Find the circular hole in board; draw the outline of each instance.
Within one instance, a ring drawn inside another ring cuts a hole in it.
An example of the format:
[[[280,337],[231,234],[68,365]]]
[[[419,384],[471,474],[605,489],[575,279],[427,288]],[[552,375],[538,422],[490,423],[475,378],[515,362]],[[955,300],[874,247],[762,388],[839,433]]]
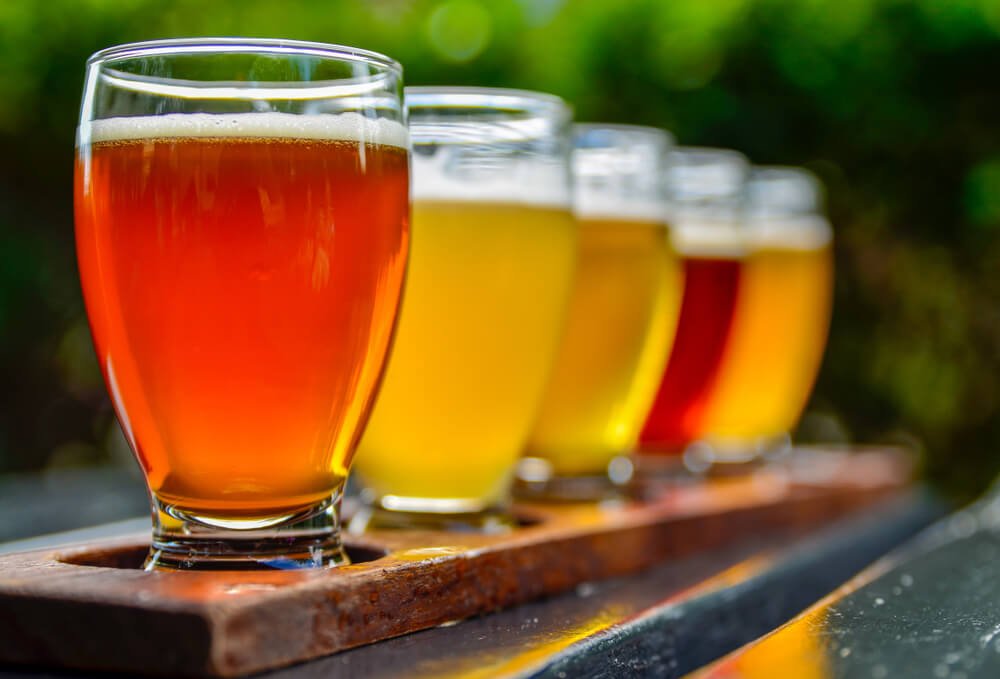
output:
[[[149,545],[140,544],[106,548],[96,547],[91,550],[83,550],[68,554],[56,556],[59,562],[75,565],[93,567],[141,570],[149,550]],[[360,544],[346,541],[344,546],[352,565],[370,562],[380,559],[387,555],[388,551],[382,548],[368,544]]]

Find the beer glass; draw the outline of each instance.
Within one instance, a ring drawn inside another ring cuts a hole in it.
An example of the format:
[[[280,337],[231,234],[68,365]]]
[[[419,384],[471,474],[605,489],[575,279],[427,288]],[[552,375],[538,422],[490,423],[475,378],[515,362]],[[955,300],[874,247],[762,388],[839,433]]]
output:
[[[519,472],[521,491],[561,499],[599,499],[630,478],[631,465],[626,455],[631,451],[657,388],[676,327],[682,287],[680,261],[670,243],[667,227],[667,206],[663,180],[667,155],[674,142],[668,133],[654,128],[620,125],[590,124],[574,126],[574,210],[580,228],[580,253],[567,324],[550,381]]]
[[[670,353],[655,397],[640,436],[640,453],[680,454],[700,435],[708,396],[716,378],[727,343],[739,292],[740,274],[746,247],[740,227],[740,212],[748,162],[736,151],[702,148],[677,148],[669,157],[666,178],[673,245],[682,258],[685,282],[677,330]]]
[[[741,277],[741,289],[733,323],[732,337],[706,411],[703,432],[716,458],[727,460],[749,459],[772,448],[788,445],[788,433],[796,423],[808,399],[825,349],[832,303],[833,272],[832,231],[820,211],[820,188],[817,179],[804,170],[784,167],[763,167],[754,169],[746,186],[745,233],[748,251]]]
[[[149,42],[108,48],[89,59],[78,135],[75,185],[77,249],[83,290],[97,354],[118,419],[146,477],[152,503],[153,541],[146,568],[204,569],[321,567],[345,563],[338,527],[339,502],[354,448],[375,394],[395,324],[408,247],[408,156],[400,65],[382,55],[346,47],[276,40],[200,39]]]
[[[380,395],[361,443],[356,466],[372,511],[360,514],[351,531],[371,526],[431,525],[477,530],[502,529],[510,524],[504,513],[516,462],[525,445],[544,390],[564,324],[577,253],[577,230],[571,211],[569,108],[557,96],[501,89],[415,87],[406,90],[413,155],[413,235],[410,265],[398,332]]]

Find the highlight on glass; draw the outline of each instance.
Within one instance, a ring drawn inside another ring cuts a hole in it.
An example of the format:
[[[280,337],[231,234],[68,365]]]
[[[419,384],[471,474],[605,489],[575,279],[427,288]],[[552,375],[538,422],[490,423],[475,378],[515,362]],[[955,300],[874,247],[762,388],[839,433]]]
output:
[[[833,284],[832,230],[820,210],[820,184],[809,172],[800,169],[780,167],[755,167],[746,186],[745,231],[748,252],[741,275],[740,290],[731,336],[703,421],[703,435],[711,449],[705,452],[722,461],[747,461],[765,452],[781,450],[789,444],[789,436],[807,402],[823,357],[831,313]]]
[[[566,328],[542,406],[519,471],[521,492],[562,499],[592,499],[610,495],[632,477],[629,458],[659,383],[676,327],[683,281],[678,258],[671,245],[666,221],[668,208],[663,184],[667,155],[674,142],[670,134],[654,128],[622,125],[591,124],[574,126],[574,210],[580,229],[579,259]]]
[[[708,398],[726,349],[739,293],[740,275],[745,253],[745,244],[740,225],[742,197],[749,164],[743,155],[731,150],[680,147],[670,154],[666,180],[673,245],[683,260],[684,289],[676,334],[666,364],[656,395],[640,435],[640,453],[644,455],[680,455],[701,433]]]
[[[571,190],[568,170],[570,109],[560,98],[544,94],[500,89],[419,87],[406,89],[413,153],[413,239],[407,286],[394,348],[376,407],[361,442],[356,466],[370,509],[350,525],[353,532],[370,526],[447,525],[483,530],[510,525],[506,512],[514,468],[534,422],[563,328],[576,257],[577,233],[571,210]]]
[[[275,40],[203,39],[128,44],[99,52],[89,59],[78,136],[76,171],[76,238],[83,290],[98,358],[120,423],[146,477],[155,525],[147,568],[186,569],[305,568],[346,563],[339,532],[339,504],[355,443],[372,403],[395,324],[408,248],[408,156],[400,65],[381,55],[348,47]]]

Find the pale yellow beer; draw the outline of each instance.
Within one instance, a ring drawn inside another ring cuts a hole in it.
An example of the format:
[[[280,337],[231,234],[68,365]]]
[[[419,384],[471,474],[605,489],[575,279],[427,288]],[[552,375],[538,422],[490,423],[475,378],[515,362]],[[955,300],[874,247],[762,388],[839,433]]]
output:
[[[831,311],[833,279],[832,237],[828,224],[821,217],[805,215],[798,217],[778,217],[749,227],[749,253],[741,273],[740,291],[729,344],[706,411],[704,426],[705,436],[724,454],[727,449],[738,450],[785,435],[794,427],[809,397],[825,348]]]
[[[602,218],[580,218],[580,254],[577,275],[571,299],[568,323],[545,399],[528,447],[529,455],[547,459],[556,475],[590,474],[603,472],[612,458],[629,450],[634,444],[661,377],[676,326],[683,281],[679,258],[671,247],[667,227],[663,221]]]
[[[576,224],[567,207],[495,202],[426,200],[414,201],[409,271],[395,343],[378,400],[354,463],[365,484],[385,509],[450,513],[477,512],[501,501],[507,491],[516,461],[526,442],[546,384],[563,327],[576,258]]]

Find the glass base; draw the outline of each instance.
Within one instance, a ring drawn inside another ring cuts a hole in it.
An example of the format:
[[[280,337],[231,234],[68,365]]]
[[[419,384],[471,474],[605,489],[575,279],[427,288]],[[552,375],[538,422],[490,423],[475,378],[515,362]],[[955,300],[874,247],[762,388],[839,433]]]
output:
[[[495,534],[508,532],[519,525],[516,518],[503,508],[472,500],[452,499],[406,498],[395,496],[385,496],[379,499],[364,497],[366,504],[353,515],[347,525],[347,530],[352,534],[360,534],[370,530],[425,530]]]
[[[634,495],[646,501],[660,501],[666,496],[674,493],[681,489],[694,487],[705,482],[709,465],[703,465],[699,456],[689,454],[690,446],[689,451],[679,452],[667,452],[661,449],[641,450],[634,454],[635,474],[632,486]]]
[[[640,449],[632,458],[635,469],[634,478],[638,480],[689,481],[697,478],[704,472],[705,468],[689,460],[685,454],[681,452],[645,451]]]
[[[339,528],[339,509],[342,495],[339,489],[334,495],[312,506],[289,515],[265,518],[238,519],[197,516],[163,503],[153,494],[153,537],[150,552],[144,564],[144,570],[291,570],[335,567],[350,563],[341,543]]]
[[[600,473],[573,475],[565,475],[557,473],[546,459],[537,457],[525,457],[520,460],[517,469],[514,490],[515,496],[525,500],[547,502],[598,502],[627,500],[630,495],[630,484],[633,478],[634,468],[632,461],[627,456],[617,456],[611,459],[604,471]]]
[[[735,440],[711,440],[697,442],[690,445],[684,453],[687,464],[694,463],[704,469],[709,476],[735,476],[753,472],[767,462],[779,460],[788,455],[792,449],[790,436],[786,435],[763,437],[743,441]]]
[[[697,440],[680,449],[656,449],[640,450],[634,458],[637,477],[650,478],[678,479],[683,477],[718,476],[728,476],[739,475],[753,471],[765,462],[780,459],[788,454],[792,447],[788,435],[745,441]]]

